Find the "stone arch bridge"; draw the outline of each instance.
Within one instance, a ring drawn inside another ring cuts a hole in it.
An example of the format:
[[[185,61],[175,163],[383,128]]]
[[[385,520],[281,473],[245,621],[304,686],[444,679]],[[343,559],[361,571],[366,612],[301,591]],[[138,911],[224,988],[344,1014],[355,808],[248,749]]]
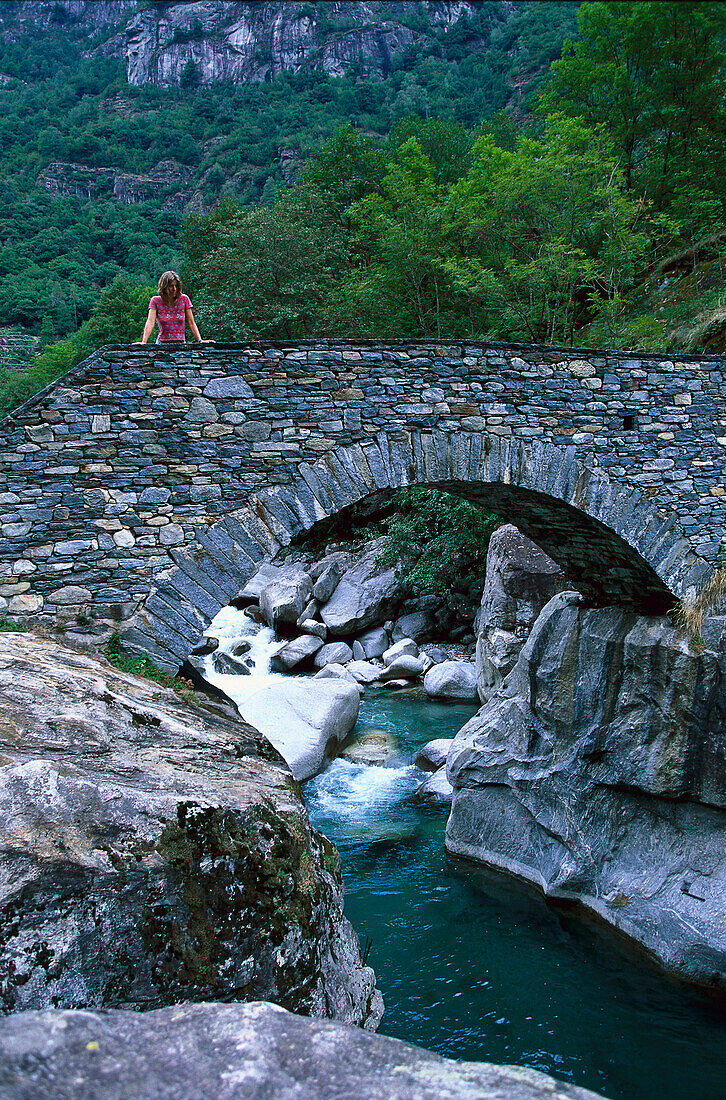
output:
[[[692,595],[710,576],[720,548],[726,503],[726,371],[721,357],[680,358],[517,345],[347,342],[323,341],[291,345],[147,347],[105,347],[0,423],[0,611],[71,633],[118,629],[128,649],[147,652],[164,668],[177,669],[216,612],[234,596],[262,560],[320,520],[370,498],[373,503],[403,485],[436,485],[480,502],[510,520],[558,561],[585,595],[596,604],[622,603],[646,613],[663,611],[679,597]]]

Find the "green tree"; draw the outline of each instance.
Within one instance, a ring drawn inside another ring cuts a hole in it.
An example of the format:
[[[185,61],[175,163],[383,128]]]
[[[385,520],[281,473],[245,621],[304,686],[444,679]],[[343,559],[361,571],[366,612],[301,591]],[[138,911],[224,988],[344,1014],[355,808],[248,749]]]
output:
[[[272,206],[246,209],[227,201],[211,214],[189,219],[184,230],[187,259],[185,276],[197,299],[197,311],[202,327],[219,339],[284,338],[304,338],[319,331],[324,307],[345,261],[345,246],[342,225],[332,217],[326,198],[302,186],[283,194]]]
[[[400,564],[404,576],[413,586],[422,591],[446,594],[456,582],[484,574],[489,539],[502,520],[476,504],[437,489],[405,489],[396,494],[394,511],[382,521],[387,536],[379,561],[385,565]]]
[[[560,115],[550,115],[540,141],[520,134],[513,152],[499,148],[487,134],[474,145],[474,163],[466,178],[451,189],[446,213],[460,240],[459,254],[448,259],[446,269],[456,285],[487,306],[495,335],[553,343],[573,342],[576,325],[592,294],[609,297],[631,286],[650,241],[643,228],[644,204],[628,198],[621,187],[621,177],[610,141],[602,127],[594,129]]]
[[[436,183],[434,167],[416,139],[410,137],[398,149],[378,192],[374,192],[351,206],[348,212],[354,232],[354,245],[359,262],[344,283],[337,300],[337,314],[341,327],[375,336],[428,335],[440,336],[454,324],[450,307],[451,294],[445,267],[447,248],[445,225],[444,190]]]
[[[726,127],[724,108],[724,36],[726,29],[726,7],[720,2],[625,2],[613,1],[581,4],[578,13],[580,40],[565,42],[562,59],[552,64],[552,79],[543,100],[544,109],[561,109],[607,127],[624,167],[626,189],[640,191],[653,201],[656,210],[669,209],[676,195],[684,198],[682,213],[687,209],[689,187],[695,184],[723,197],[722,180],[724,167],[723,137]]]

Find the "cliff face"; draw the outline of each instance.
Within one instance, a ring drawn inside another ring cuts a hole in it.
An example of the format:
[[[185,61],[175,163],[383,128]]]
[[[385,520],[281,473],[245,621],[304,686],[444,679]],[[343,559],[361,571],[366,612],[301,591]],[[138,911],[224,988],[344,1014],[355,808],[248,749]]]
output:
[[[390,71],[393,52],[410,44],[433,42],[436,32],[476,14],[481,8],[480,0],[396,0],[390,3],[343,0],[311,3],[294,0],[198,0],[160,2],[143,6],[133,0],[63,0],[55,4],[24,0],[0,14],[4,32],[12,36],[14,28],[26,23],[95,35],[92,51],[125,58],[131,85],[179,86],[185,73],[204,85],[219,82],[243,83],[269,80],[279,74],[313,67],[339,77],[355,65],[367,73],[384,76]],[[489,5],[492,24],[510,15],[520,5],[504,0]]]
[[[189,208],[201,208],[201,193],[193,190],[192,183],[193,171],[173,160],[164,160],[157,163],[147,174],[133,174],[109,167],[92,168],[84,165],[61,162],[52,162],[38,174],[38,182],[47,193],[91,199],[111,195],[127,205],[154,200],[162,200],[164,207],[182,210]]]
[[[409,0],[388,4],[372,2],[330,2],[323,5],[280,0],[259,3],[201,0],[191,3],[172,3],[142,10],[131,19],[126,28],[126,51],[128,78],[131,84],[177,85],[191,61],[201,83],[263,81],[286,71],[296,72],[307,67],[323,69],[332,76],[341,76],[353,65],[361,64],[364,69],[384,75],[390,70],[392,53],[426,34],[426,29],[413,29],[415,16],[424,8],[432,28],[450,25],[465,15],[472,15],[476,4],[462,0],[438,0],[420,5]]]
[[[723,651],[694,651],[667,618],[646,618],[616,607],[585,608],[576,593],[559,593],[543,609],[511,672],[454,740],[446,762],[454,794],[446,841],[448,851],[507,871],[536,884],[550,897],[575,901],[642,946],[671,971],[687,979],[722,989],[726,986],[726,933],[722,916],[726,884],[726,795]]]

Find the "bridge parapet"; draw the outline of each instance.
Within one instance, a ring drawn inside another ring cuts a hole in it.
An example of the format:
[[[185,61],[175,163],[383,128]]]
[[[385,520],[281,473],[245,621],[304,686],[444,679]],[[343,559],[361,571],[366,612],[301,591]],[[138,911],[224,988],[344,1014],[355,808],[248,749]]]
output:
[[[708,575],[719,551],[726,511],[726,369],[721,357],[668,357],[517,345],[321,341],[274,346],[105,347],[0,424],[0,609],[76,630],[92,621],[125,624],[178,565],[220,543],[219,521],[232,519],[266,493],[267,503],[304,484],[317,501],[282,539],[365,496],[366,480],[357,485],[355,462],[369,466],[369,493],[413,483],[444,485],[502,511],[565,565],[596,601],[655,607],[666,593],[682,595]],[[336,473],[336,499],[325,497],[319,471]],[[206,583],[218,603],[238,574],[228,584]],[[229,573],[228,549],[216,563]],[[281,541],[272,530],[267,553]]]

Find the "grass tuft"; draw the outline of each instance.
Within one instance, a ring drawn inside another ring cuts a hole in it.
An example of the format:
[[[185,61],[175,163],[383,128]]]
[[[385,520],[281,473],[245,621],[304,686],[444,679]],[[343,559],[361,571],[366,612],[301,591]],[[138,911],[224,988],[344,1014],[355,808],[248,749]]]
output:
[[[106,659],[116,668],[123,672],[143,678],[172,689],[181,698],[189,704],[200,705],[200,701],[190,681],[171,674],[155,665],[147,655],[133,656],[122,653],[119,648],[120,636],[116,631],[109,640],[105,649]]]
[[[674,618],[678,627],[687,634],[694,649],[701,651],[705,646],[702,633],[704,619],[708,613],[712,611],[721,604],[726,596],[726,565],[718,564],[712,575],[691,604],[682,600],[675,610]]]

